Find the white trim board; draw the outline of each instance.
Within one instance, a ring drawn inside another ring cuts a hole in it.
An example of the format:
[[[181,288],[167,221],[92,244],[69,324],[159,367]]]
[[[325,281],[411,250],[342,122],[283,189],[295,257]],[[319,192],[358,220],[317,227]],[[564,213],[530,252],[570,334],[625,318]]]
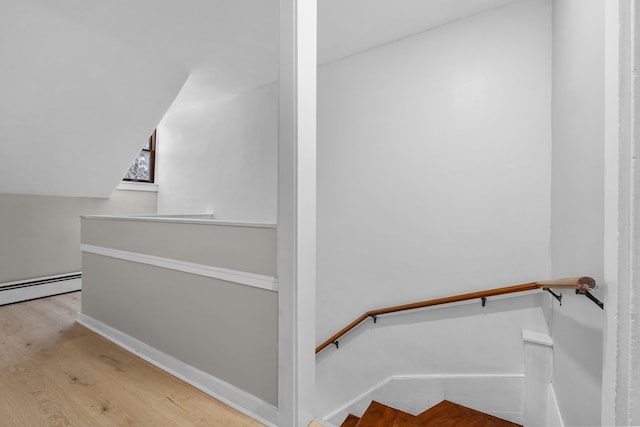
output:
[[[152,222],[174,223],[185,224],[201,224],[215,226],[243,227],[256,228],[264,228],[275,229],[276,225],[272,223],[250,222],[234,221],[211,218],[203,218],[198,214],[191,215],[187,214],[181,215],[149,215],[141,214],[139,215],[131,215],[127,216],[117,215],[87,215],[81,216],[82,219],[97,220],[129,221]]]
[[[524,381],[525,377],[525,373],[491,373],[461,374],[449,373],[447,374],[427,374],[399,375],[391,376],[381,381],[340,407],[327,414],[322,417],[323,420],[331,421],[335,421],[333,418],[348,410],[364,399],[367,399],[377,391],[388,385],[394,381],[409,381],[416,380],[427,381],[454,380],[503,379],[519,379]]]
[[[66,276],[77,275],[81,272],[75,272],[62,275],[50,276],[26,280],[9,282],[0,284],[0,305],[4,305],[40,298],[81,290],[82,286],[82,279],[78,277],[67,279],[62,279]],[[40,281],[44,283],[35,283],[32,285],[26,285],[29,283]],[[23,287],[13,287],[21,284],[26,284]]]
[[[565,427],[564,423],[553,385],[553,383],[550,383],[548,389],[547,406],[546,427]]]
[[[270,404],[216,377],[183,362],[127,334],[109,326],[83,313],[78,313],[76,321],[91,330],[119,346],[174,376],[188,383],[209,395],[248,416],[270,427],[277,427],[277,408]]]
[[[149,183],[133,182],[121,181],[116,189],[116,190],[125,191],[136,191],[155,192],[157,193],[159,189],[158,184],[153,183]]]
[[[132,252],[109,248],[85,244],[81,244],[81,250],[85,252],[109,257],[178,271],[207,277],[272,291],[278,291],[278,282],[275,277],[223,268],[194,263],[151,255]]]
[[[532,343],[541,345],[549,347],[553,347],[553,340],[549,334],[539,333],[522,329],[523,339],[524,343]]]

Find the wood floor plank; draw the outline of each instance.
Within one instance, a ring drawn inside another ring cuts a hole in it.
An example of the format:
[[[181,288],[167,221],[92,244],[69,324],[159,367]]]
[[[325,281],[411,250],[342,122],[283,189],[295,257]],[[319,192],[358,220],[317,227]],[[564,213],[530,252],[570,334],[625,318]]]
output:
[[[148,401],[139,393],[134,394],[108,376],[110,371],[97,369],[73,351],[73,347],[69,348],[62,345],[57,347],[55,352],[48,354],[46,358],[40,360],[38,366],[48,377],[65,388],[73,402],[98,421],[102,425],[176,425],[160,412],[153,409]]]
[[[162,412],[156,410],[142,399],[123,388],[118,384],[109,381],[99,380],[84,386],[84,390],[76,389],[69,395],[73,402],[97,420],[99,426],[108,425],[120,426],[124,425],[157,426],[179,426]]]
[[[26,360],[25,356],[23,352],[21,352],[12,335],[0,335],[0,369]]]
[[[25,426],[40,425],[65,426],[96,425],[96,420],[90,416],[80,408],[71,404],[71,400],[68,393],[36,368],[30,361],[25,363],[4,368],[0,374],[0,393],[2,400],[7,406],[0,409],[0,413],[10,415],[18,420],[18,425]]]
[[[4,337],[5,336],[12,336],[23,331],[31,322],[27,321],[20,315],[20,311],[13,305],[9,305],[5,306],[0,306],[0,329]]]
[[[185,383],[143,360],[120,348],[103,338],[95,334],[91,334],[66,343],[62,346],[73,355],[72,357],[81,360],[91,369],[104,375],[140,397],[153,401],[163,398]]]
[[[189,386],[181,386],[168,395],[161,401],[155,403],[153,407],[165,414],[173,421],[182,426],[187,425],[206,427],[210,425],[208,419],[215,418],[220,426],[237,427],[252,427],[261,426],[262,424],[250,419],[236,411],[219,402],[212,404],[211,399],[207,397],[204,393],[194,390]]]
[[[77,311],[53,301],[49,298],[44,298],[24,302],[23,313],[28,313],[35,318],[39,319],[47,324],[50,328],[58,328],[66,326],[72,323],[70,320],[74,319]]]
[[[177,390],[184,390],[186,395],[193,395],[193,399],[202,399],[203,405],[200,412],[206,412],[207,407],[218,407],[223,419],[225,411],[233,411],[232,418],[238,416],[235,412],[174,377],[167,375],[157,368],[119,348],[98,336],[90,335],[60,346],[60,356],[55,363],[44,364],[44,369],[59,382],[75,389],[73,396],[95,416],[108,422],[125,423],[135,419],[136,423],[143,422],[135,417],[144,416],[145,422],[168,425],[198,425],[202,419],[205,426],[208,422],[205,417],[194,415],[185,416],[181,413],[184,409],[175,405],[170,397]],[[227,423],[219,425],[250,425],[245,422],[237,424]],[[162,414],[161,418],[154,414]],[[101,406],[104,413],[100,413]]]
[[[53,347],[56,343],[55,337],[50,329],[46,327],[41,327],[37,328],[26,328],[19,333],[0,338],[0,367],[8,366],[24,362],[41,355]]]
[[[77,313],[81,302],[80,293],[74,292],[73,293],[58,295],[43,299],[41,300],[47,301],[47,300],[64,308],[72,314]]]
[[[21,421],[19,417],[19,409],[13,407],[12,403],[6,400],[5,396],[0,393],[0,416],[6,425],[11,426],[15,426],[24,425]]]
[[[0,425],[23,426],[55,425],[66,426],[116,426],[127,425],[150,426],[212,426],[253,427],[263,425],[244,415],[110,342],[75,322],[75,315],[80,309],[80,292],[0,307]]]

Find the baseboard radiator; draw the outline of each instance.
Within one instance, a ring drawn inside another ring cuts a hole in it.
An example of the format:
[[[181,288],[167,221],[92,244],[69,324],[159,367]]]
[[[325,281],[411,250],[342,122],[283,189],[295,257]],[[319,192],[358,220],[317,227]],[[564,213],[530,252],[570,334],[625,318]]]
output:
[[[29,300],[81,290],[82,283],[81,279],[82,275],[81,272],[74,272],[63,274],[4,283],[0,283],[0,305],[4,305]]]

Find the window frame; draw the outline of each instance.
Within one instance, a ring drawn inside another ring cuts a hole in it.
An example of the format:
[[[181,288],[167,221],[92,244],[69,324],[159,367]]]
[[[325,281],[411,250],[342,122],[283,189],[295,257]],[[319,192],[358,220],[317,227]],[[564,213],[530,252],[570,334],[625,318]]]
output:
[[[151,184],[155,184],[156,155],[157,135],[157,129],[154,129],[148,140],[147,144],[145,144],[136,157],[143,152],[148,152],[150,161],[150,171],[148,180],[128,178],[123,178],[122,181],[127,182],[144,183]],[[150,147],[147,149],[147,145]]]

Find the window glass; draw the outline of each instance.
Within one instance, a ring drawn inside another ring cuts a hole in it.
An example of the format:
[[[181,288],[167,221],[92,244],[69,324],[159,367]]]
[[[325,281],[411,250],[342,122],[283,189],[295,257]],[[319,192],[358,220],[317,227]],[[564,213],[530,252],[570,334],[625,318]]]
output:
[[[141,151],[137,156],[123,179],[125,181],[154,183],[155,155],[156,136],[157,132],[155,129],[152,134]]]

